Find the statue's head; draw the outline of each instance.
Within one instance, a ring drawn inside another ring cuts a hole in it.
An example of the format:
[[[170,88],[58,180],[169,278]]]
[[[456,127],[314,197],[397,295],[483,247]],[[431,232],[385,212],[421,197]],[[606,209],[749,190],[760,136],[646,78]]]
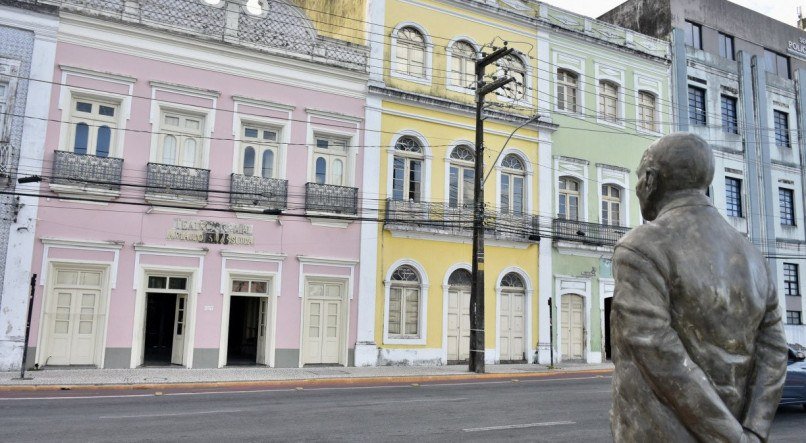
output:
[[[699,136],[687,133],[675,133],[663,137],[651,145],[644,154],[640,163],[637,173],[639,178],[636,188],[643,218],[649,221],[654,220],[666,202],[669,195],[681,191],[691,191],[705,193],[713,178],[714,172],[714,160],[712,150],[706,141]]]

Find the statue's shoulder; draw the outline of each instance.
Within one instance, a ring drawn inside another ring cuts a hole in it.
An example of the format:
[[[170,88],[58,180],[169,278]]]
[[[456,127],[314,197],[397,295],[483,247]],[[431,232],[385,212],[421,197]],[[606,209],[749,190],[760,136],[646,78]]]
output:
[[[623,247],[640,252],[646,252],[662,243],[665,238],[669,236],[668,229],[657,223],[651,222],[634,227],[618,241],[615,246],[616,248]]]

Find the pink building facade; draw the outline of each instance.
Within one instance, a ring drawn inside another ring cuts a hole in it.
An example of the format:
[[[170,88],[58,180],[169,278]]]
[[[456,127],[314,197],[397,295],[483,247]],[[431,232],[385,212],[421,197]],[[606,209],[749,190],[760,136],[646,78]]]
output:
[[[80,365],[114,368],[167,365],[204,368],[243,364],[290,368],[313,364],[353,365],[356,336],[359,274],[361,201],[367,48],[319,35],[301,10],[282,2],[271,2],[260,11],[248,10],[245,2],[185,1],[153,9],[154,2],[103,2],[91,10],[81,2],[63,4],[45,145],[32,271],[38,273],[28,362],[39,366]],[[169,8],[184,4],[180,20]]]

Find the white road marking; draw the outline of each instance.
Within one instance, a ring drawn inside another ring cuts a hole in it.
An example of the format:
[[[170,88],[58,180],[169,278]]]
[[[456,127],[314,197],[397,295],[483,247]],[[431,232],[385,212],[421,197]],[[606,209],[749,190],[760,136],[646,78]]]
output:
[[[463,429],[464,432],[478,432],[498,430],[515,429],[552,426],[562,425],[566,425],[575,424],[575,422],[569,421],[557,421],[555,422],[548,422],[510,425],[496,426]]]
[[[233,413],[242,412],[245,410],[239,409],[233,410],[222,410],[200,411],[191,412],[173,413],[151,414],[126,415],[108,416],[100,416],[99,419],[118,419],[141,418],[154,418],[165,417],[188,416],[199,415],[214,414]]]

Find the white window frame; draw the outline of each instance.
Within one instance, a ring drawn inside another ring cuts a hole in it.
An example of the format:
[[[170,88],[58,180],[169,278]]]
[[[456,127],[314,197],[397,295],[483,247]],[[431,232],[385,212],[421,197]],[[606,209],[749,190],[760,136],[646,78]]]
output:
[[[527,179],[527,163],[522,156],[512,153],[502,155],[499,171],[497,184],[498,190],[498,208],[501,213],[515,215],[525,215],[529,214],[528,209],[529,191],[528,187],[530,182]],[[514,210],[514,177],[521,177],[522,181],[522,206],[519,213]],[[503,165],[503,161],[510,156],[515,156],[524,165],[522,170],[506,168]],[[503,210],[503,198],[502,180],[505,175],[510,177],[507,195],[509,208],[505,213]]]
[[[202,169],[204,165],[204,131],[206,119],[204,114],[184,111],[173,108],[162,108],[160,113],[158,127],[158,141],[156,147],[156,163],[185,167]],[[175,150],[174,159],[169,162],[165,162],[165,141],[171,136],[175,141]],[[187,142],[192,140],[195,144],[192,164],[188,164],[186,148]],[[195,121],[199,124],[196,130],[187,128],[187,122]],[[175,126],[167,122],[169,118],[176,118],[180,123]]]
[[[466,36],[461,36],[455,38],[449,42],[445,49],[446,51],[446,64],[447,68],[446,73],[446,87],[448,90],[465,94],[472,95],[476,92],[473,88],[464,86],[460,84],[454,84],[453,79],[453,65],[455,56],[454,51],[454,46],[460,43],[464,43],[470,45],[473,49],[475,53],[479,53],[479,46],[474,40]],[[473,68],[473,72],[470,72],[471,83],[475,82],[475,73]]]
[[[397,344],[420,345],[426,344],[428,329],[427,319],[428,299],[428,292],[429,286],[428,277],[423,267],[416,261],[409,259],[401,259],[392,264],[387,270],[384,280],[384,326],[383,340],[384,344]],[[392,282],[392,274],[400,267],[406,265],[411,266],[418,274],[420,281],[420,290],[418,316],[418,333],[417,337],[402,337],[395,335],[390,335],[389,330],[389,315],[390,297]]]
[[[595,110],[597,122],[614,127],[625,128],[625,71],[622,69],[596,62],[594,65],[596,90],[596,106]],[[603,82],[608,82],[613,84],[617,87],[616,96],[616,112],[615,121],[611,121],[605,118],[601,112],[603,89]]]
[[[422,159],[423,163],[423,171],[421,179],[422,180],[420,202],[430,202],[431,192],[431,186],[430,182],[431,176],[431,162],[432,158],[431,149],[423,135],[413,130],[405,130],[396,134],[392,137],[390,145],[387,148],[387,161],[386,196],[391,199],[393,196],[393,182],[394,158],[399,151],[395,148],[399,140],[404,137],[412,137],[419,143],[423,153]]]
[[[652,95],[655,99],[654,122],[654,130],[650,130],[642,127],[639,123],[636,123],[636,132],[656,136],[663,133],[663,120],[661,117],[661,107],[664,99],[663,94],[663,81],[654,75],[641,72],[635,72],[633,76],[634,91],[633,99],[635,103],[635,117],[637,121],[641,119],[639,107],[640,103],[640,93],[647,93]]]
[[[604,164],[597,164],[596,179],[599,186],[597,190],[598,215],[596,219],[601,222],[601,207],[604,200],[601,190],[601,186],[607,185],[619,188],[621,192],[620,223],[620,227],[627,227],[631,226],[630,217],[630,206],[631,196],[628,190],[630,189],[630,171],[625,168]]]
[[[474,162],[465,161],[452,158],[453,151],[462,146],[466,147],[472,151],[475,159],[475,148],[470,142],[460,142],[455,144],[450,149],[445,159],[446,165],[446,182],[445,193],[446,199],[450,204],[450,189],[451,185],[450,180],[450,170],[455,167],[459,170],[458,178],[457,197],[457,205],[454,209],[467,209],[472,210],[472,200],[467,206],[462,198],[463,192],[463,175],[462,171],[465,169],[471,169],[475,174]]]
[[[253,147],[255,154],[252,176],[264,178],[262,174],[263,166],[263,153],[270,150],[273,154],[272,176],[267,178],[276,179],[281,178],[280,169],[281,144],[282,134],[281,130],[275,127],[257,123],[242,121],[240,126],[239,147],[236,157],[236,173],[246,175],[244,169],[245,152],[248,147]],[[275,139],[271,141],[266,141],[261,137],[265,131],[271,132],[275,132]],[[247,137],[245,133],[246,129],[256,129],[259,133],[260,137]]]
[[[559,112],[563,112],[571,114],[580,114],[580,93],[580,74],[567,68],[557,68],[554,73],[555,87],[555,107]],[[575,85],[573,85],[573,96],[575,104],[573,110],[568,110],[568,97],[570,96],[569,91],[572,87],[567,81],[561,81],[559,77],[561,70],[566,76],[570,74],[575,77]],[[558,91],[562,86],[564,94],[564,98],[561,108],[560,104],[560,100]]]
[[[638,99],[636,105],[636,110],[637,130],[652,133],[658,132],[658,103],[657,96],[652,92],[644,90],[638,90],[637,95]],[[651,113],[643,110],[647,108],[642,100],[642,96],[647,96],[651,98],[652,102]],[[651,118],[651,124],[648,125],[645,118],[648,114]]]
[[[78,124],[83,122],[89,126],[86,150],[85,154],[97,156],[97,137],[101,126],[107,126],[111,129],[108,157],[112,158],[119,157],[117,147],[120,136],[119,126],[121,111],[121,100],[82,94],[74,94],[71,98],[68,114],[68,127],[67,144],[60,147],[64,150],[75,153],[75,137]],[[99,115],[100,106],[110,107],[114,109],[114,117]],[[92,108],[91,114],[77,110],[78,102],[91,104]]]
[[[586,72],[587,60],[579,56],[561,52],[553,52],[553,62],[554,70],[552,75],[553,77],[551,82],[553,89],[550,93],[554,95],[553,106],[555,112],[582,118],[586,117],[586,87],[588,82],[584,81],[587,76],[581,73]],[[556,93],[556,86],[557,80],[556,75],[557,69],[562,69],[574,73],[577,77],[577,110],[574,112],[558,108]]]
[[[9,141],[10,137],[11,121],[10,115],[12,110],[13,103],[12,102],[12,94],[10,82],[4,81],[1,75],[0,77],[0,142],[4,142]]]
[[[624,209],[625,208],[624,199],[625,191],[623,187],[613,183],[602,183],[600,188],[600,223],[611,226],[626,226],[625,220]],[[616,189],[619,193],[619,197],[617,200],[611,196],[605,196],[601,188],[604,187]],[[618,205],[618,211],[617,211],[619,219],[617,224],[613,222],[612,218],[613,210],[613,205]],[[608,208],[609,219],[605,221],[602,216],[601,207],[606,204]]]
[[[350,138],[349,138],[316,132],[314,138],[310,175],[312,179],[308,182],[327,185],[342,186],[350,186],[349,176],[352,176],[350,160]],[[326,166],[324,183],[318,183],[317,178],[316,168],[317,163],[320,158],[325,160]],[[342,162],[342,170],[341,179],[338,184],[334,182],[332,174],[333,170],[333,165],[337,160]],[[329,146],[334,142],[337,144],[343,144],[343,150],[339,151],[334,149],[318,147],[318,141],[327,141]]]
[[[560,175],[557,180],[556,187],[557,185],[556,199],[557,197],[556,217],[559,219],[571,221],[582,221],[583,215],[582,205],[583,195],[582,190],[583,188],[582,183],[578,178],[567,175]],[[559,203],[561,194],[564,194],[568,200],[566,203],[566,209],[570,208],[570,197],[573,196],[572,191],[560,189],[559,182],[564,179],[567,178],[578,183],[579,187],[579,191],[575,191],[578,199],[577,206],[577,218],[571,218],[567,216],[570,214],[561,214]]]
[[[290,143],[290,125],[294,106],[237,96],[233,96],[234,104],[232,127],[233,150],[232,173],[241,175],[242,153],[241,136],[246,126],[256,126],[278,131],[277,149],[275,161],[275,178],[287,178],[287,148]],[[247,114],[241,113],[239,109],[245,107],[257,108],[262,112],[270,112],[283,114],[285,118],[281,117],[274,118],[258,116],[253,113]]]
[[[424,28],[419,24],[412,22],[400,22],[394,29],[391,34],[391,45],[389,73],[391,77],[423,84],[430,84],[432,80],[433,43],[431,38]],[[398,35],[401,29],[409,27],[419,32],[423,38],[425,47],[424,50],[424,77],[415,76],[404,73],[397,70],[397,61],[396,57],[398,44]]]
[[[532,67],[530,63],[528,63],[528,59],[516,53],[512,53],[509,57],[515,58],[523,67],[523,91],[522,97],[514,99],[506,96],[501,90],[496,90],[496,99],[502,102],[516,104],[528,107],[533,107],[533,94],[534,88],[532,76]],[[503,75],[504,70],[496,64],[496,75],[501,76]],[[505,86],[506,87],[513,88],[512,84]]]
[[[226,259],[231,258],[237,260],[239,256],[235,255],[231,257],[224,257],[223,266],[225,270],[222,274],[222,285],[221,330],[219,348],[219,355],[218,368],[226,366],[227,357],[231,299],[232,296],[247,296],[259,298],[267,298],[269,305],[269,309],[266,313],[266,324],[267,344],[268,351],[265,357],[267,367],[275,367],[275,358],[277,314],[277,306],[280,294],[280,281],[281,266],[277,260],[278,268],[276,272],[263,272],[233,269],[226,269]],[[267,294],[233,292],[232,287],[233,280],[268,281]],[[274,262],[252,257],[242,257],[246,260],[261,262],[268,265]]]
[[[524,193],[523,197],[524,203],[523,215],[531,214],[533,210],[533,197],[532,193],[533,187],[533,179],[534,171],[530,160],[525,151],[516,147],[505,148],[502,152],[498,161],[494,166],[496,178],[496,208],[501,208],[501,191],[500,187],[502,173],[512,174],[512,170],[504,170],[502,163],[505,158],[510,155],[515,155],[520,159],[524,166],[523,175],[524,173]]]
[[[0,98],[0,142],[10,142],[12,127],[12,123],[14,116],[15,101],[19,72],[21,64],[19,60],[7,58],[0,58],[0,83],[6,87],[4,92]]]

